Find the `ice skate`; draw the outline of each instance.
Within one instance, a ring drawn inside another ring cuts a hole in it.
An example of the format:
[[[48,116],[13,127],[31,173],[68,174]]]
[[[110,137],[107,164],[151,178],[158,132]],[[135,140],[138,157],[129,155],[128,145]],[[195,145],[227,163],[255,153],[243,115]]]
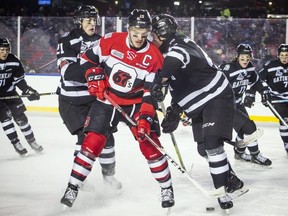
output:
[[[229,178],[227,187],[226,188],[226,192],[229,193],[233,193],[233,192],[242,188],[243,188],[244,184],[243,181],[240,180],[235,174],[236,173],[231,172],[230,174],[230,178]]]
[[[226,195],[225,196],[218,198],[218,202],[221,208],[222,209],[227,210],[225,209],[229,209],[233,207],[233,203],[230,196]]]
[[[64,195],[60,201],[63,204],[69,207],[73,207],[72,206],[77,197],[78,193],[78,187],[69,183]]]
[[[122,183],[119,181],[113,176],[103,175],[103,180],[104,184],[115,190],[121,190],[122,188]]]
[[[242,153],[235,151],[234,159],[235,158],[237,160],[248,162],[251,162],[251,157],[252,159],[251,155],[244,152]]]
[[[15,143],[17,144],[13,144],[13,146],[16,152],[20,155],[21,155],[21,156],[26,154],[27,152],[26,148],[23,147],[20,142]]]
[[[261,155],[261,153],[259,153],[255,155],[252,155],[252,160],[251,158],[252,163],[257,163],[255,164],[266,166],[270,166],[272,164],[271,160],[270,160],[267,158]]]
[[[174,206],[175,202],[174,200],[174,196],[173,187],[171,186],[167,188],[161,188],[161,193],[162,203],[162,207],[165,208],[169,208],[173,206]]]
[[[28,142],[32,149],[36,151],[37,152],[42,152],[43,151],[43,147],[37,144],[37,143],[35,139],[32,141],[28,141]]]

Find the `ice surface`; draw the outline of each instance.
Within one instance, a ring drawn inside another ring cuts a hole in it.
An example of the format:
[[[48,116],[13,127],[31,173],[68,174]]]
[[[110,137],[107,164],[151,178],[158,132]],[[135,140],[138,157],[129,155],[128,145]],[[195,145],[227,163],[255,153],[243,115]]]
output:
[[[21,158],[14,150],[4,132],[0,132],[1,149],[0,154],[0,216],[57,216],[61,215],[70,216],[78,215],[85,216],[157,216],[166,215],[166,210],[161,208],[161,204],[159,200],[160,188],[153,178],[143,157],[127,126],[120,124],[118,128],[119,132],[115,135],[116,141],[117,178],[122,182],[123,186],[121,193],[115,193],[104,186],[98,161],[95,162],[93,169],[88,178],[88,186],[80,191],[73,207],[63,212],[60,200],[65,191],[72,166],[74,146],[76,138],[70,135],[63,124],[58,114],[52,113],[37,113],[27,112],[28,117],[34,131],[37,140],[44,148],[43,154],[36,154],[26,143],[22,134],[18,132],[23,145],[27,148],[30,155],[26,158]],[[288,160],[278,130],[278,124],[272,123],[257,123],[258,127],[264,128],[264,135],[259,140],[260,149],[263,155],[270,158],[273,164],[270,168],[265,168],[249,163],[235,161],[233,157],[232,145],[224,145],[230,161],[239,178],[241,178],[251,191],[234,201],[234,207],[230,210],[230,215],[241,216],[281,216],[288,215]],[[225,215],[219,208],[215,198],[207,198],[186,179],[174,166],[170,163],[174,186],[176,204],[171,210],[171,216]],[[212,189],[212,180],[209,174],[207,162],[197,154],[196,145],[193,141],[191,128],[180,125],[175,134],[177,143],[187,169],[198,182],[207,190]],[[170,136],[163,133],[161,140],[166,150],[174,159],[178,161]],[[206,212],[206,207],[216,206],[216,210],[212,212]]]

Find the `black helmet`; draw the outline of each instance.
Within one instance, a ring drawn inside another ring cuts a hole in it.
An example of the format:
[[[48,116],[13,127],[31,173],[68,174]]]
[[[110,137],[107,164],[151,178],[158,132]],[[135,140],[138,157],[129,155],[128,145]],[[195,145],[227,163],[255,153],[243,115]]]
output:
[[[162,37],[166,39],[170,38],[175,35],[178,24],[174,17],[170,16],[172,15],[164,14],[159,14],[161,15],[156,15],[152,20],[152,30],[157,36],[158,37]]]
[[[139,9],[134,9],[131,13],[128,20],[128,28],[131,27],[144,28],[151,29],[151,17],[149,12],[147,11],[149,10]]]
[[[11,45],[8,39],[6,38],[0,38],[0,47],[6,47],[10,49],[11,49]]]
[[[237,55],[239,56],[241,54],[247,54],[251,56],[252,58],[252,49],[250,45],[248,44],[239,44],[236,49]]]
[[[281,44],[278,48],[277,52],[277,56],[279,56],[281,52],[288,52],[288,44]]]
[[[83,6],[78,6],[75,11],[74,14],[73,20],[75,25],[77,25],[80,29],[81,27],[82,19],[85,18],[95,17],[96,19],[96,25],[98,25],[98,27],[101,23],[98,10],[96,7],[89,5],[81,5]]]

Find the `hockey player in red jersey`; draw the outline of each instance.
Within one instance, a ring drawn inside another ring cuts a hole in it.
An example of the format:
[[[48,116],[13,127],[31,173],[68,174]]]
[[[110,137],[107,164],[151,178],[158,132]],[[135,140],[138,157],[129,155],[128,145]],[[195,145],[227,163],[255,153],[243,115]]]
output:
[[[139,143],[140,149],[142,153],[147,160],[151,173],[160,185],[162,198],[162,207],[166,208],[174,206],[174,196],[171,175],[166,157],[155,148],[149,141],[145,139],[145,134],[149,135],[161,147],[158,137],[160,134],[160,129],[157,116],[155,109],[155,104],[150,95],[150,88],[156,72],[161,69],[163,60],[162,55],[157,48],[147,40],[151,30],[151,20],[149,12],[146,10],[136,9],[132,11],[128,21],[128,32],[120,32],[110,33],[101,38],[93,48],[86,51],[81,57],[81,64],[86,70],[86,78],[88,82],[88,90],[90,94],[98,98],[93,104],[86,120],[84,130],[87,134],[82,144],[81,150],[75,158],[68,186],[62,199],[61,203],[71,207],[76,199],[79,187],[89,174],[97,157],[98,157],[106,143],[107,138],[111,134],[113,127],[117,126],[120,121],[126,123],[130,128],[135,138]],[[132,127],[127,120],[104,98],[104,91],[132,117],[137,121],[137,127]]]
[[[80,55],[89,48],[91,47],[102,37],[96,33],[96,29],[100,24],[100,19],[98,10],[94,6],[88,5],[81,5],[75,10],[73,19],[76,26],[76,28],[65,34],[60,38],[57,50],[57,64],[61,73],[60,83],[57,89],[57,93],[59,96],[59,113],[65,125],[71,134],[77,136],[77,141],[74,156],[80,151],[81,145],[84,139],[85,135],[83,131],[84,123],[93,102],[96,98],[89,94],[86,81],[83,70],[80,64]],[[115,189],[122,189],[122,184],[114,177],[116,164],[115,159],[114,138],[112,133],[107,140],[107,144],[99,156],[99,162],[102,168],[103,180],[105,184]]]
[[[27,116],[25,114],[26,108],[21,98],[16,98],[14,99],[0,99],[0,121],[3,129],[8,138],[11,142],[16,152],[21,155],[25,155],[27,153],[27,149],[23,147],[19,139],[13,120],[14,120],[19,127],[29,145],[37,152],[43,151],[43,147],[39,145],[36,141],[35,137],[30,124],[29,124]],[[39,93],[31,87],[27,85],[25,78],[25,72],[21,62],[16,56],[10,53],[11,47],[9,40],[6,38],[0,38],[0,97],[18,96],[16,89],[16,87],[20,89],[24,95],[28,95],[28,100],[39,100],[40,98]]]

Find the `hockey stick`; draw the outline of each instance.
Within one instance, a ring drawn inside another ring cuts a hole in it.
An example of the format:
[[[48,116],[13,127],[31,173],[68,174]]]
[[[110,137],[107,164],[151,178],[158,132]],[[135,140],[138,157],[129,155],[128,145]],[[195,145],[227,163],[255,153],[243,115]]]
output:
[[[49,65],[58,59],[56,58],[47,63],[39,67],[37,71]]]
[[[267,103],[272,112],[276,115],[281,122],[288,128],[288,126],[286,122],[285,121],[281,116],[276,110],[273,106],[268,100]]]
[[[23,98],[31,96],[32,95],[16,95],[12,96],[0,97],[0,100],[11,99]],[[39,93],[39,97],[40,96],[55,95],[57,93],[55,92],[49,92],[45,93]]]
[[[175,137],[172,131],[170,134],[170,135],[174,148],[180,163],[183,169],[186,170],[182,157],[177,144]],[[163,102],[161,102],[160,104],[164,117],[166,114],[166,110],[165,106]]]
[[[246,145],[254,141],[255,141],[263,135],[264,133],[263,129],[257,129],[256,131],[248,136],[241,140],[236,141],[226,140],[223,141],[233,146],[238,147],[246,147]],[[192,125],[191,121],[187,120],[187,118],[181,116],[180,121],[186,125],[191,126],[193,126]]]
[[[172,163],[181,173],[185,175],[188,180],[198,189],[207,197],[211,197],[211,196],[215,197],[220,197],[224,195],[225,195],[225,190],[224,186],[221,187],[212,191],[208,191],[203,188],[198,182],[189,175],[187,171],[180,166],[164,149],[163,147],[158,146],[156,142],[154,142],[152,138],[149,135],[145,134],[145,138],[158,150],[166,157],[168,161]],[[116,102],[111,99],[107,93],[108,92],[104,92],[104,96],[114,107],[120,113],[121,113],[132,126],[137,126],[137,124]]]
[[[274,100],[270,102],[272,103],[288,103],[288,99],[284,99],[280,100]]]

